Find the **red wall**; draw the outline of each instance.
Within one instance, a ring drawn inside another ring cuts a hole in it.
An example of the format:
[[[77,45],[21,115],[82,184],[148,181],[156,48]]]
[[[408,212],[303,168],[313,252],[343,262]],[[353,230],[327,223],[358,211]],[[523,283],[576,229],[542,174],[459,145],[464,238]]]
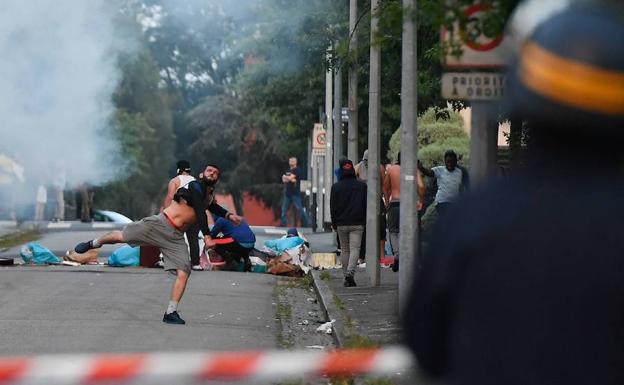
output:
[[[245,218],[250,225],[263,226],[279,226],[279,218],[276,218],[273,210],[265,205],[264,202],[259,200],[247,193],[243,193],[243,209]]]
[[[243,193],[243,205],[244,217],[249,225],[260,226],[279,226],[279,218],[276,218],[272,209],[268,207],[261,201],[247,193]],[[236,212],[236,208],[232,194],[216,194],[216,202],[231,212]],[[212,216],[208,216],[208,220],[211,227],[213,225]]]

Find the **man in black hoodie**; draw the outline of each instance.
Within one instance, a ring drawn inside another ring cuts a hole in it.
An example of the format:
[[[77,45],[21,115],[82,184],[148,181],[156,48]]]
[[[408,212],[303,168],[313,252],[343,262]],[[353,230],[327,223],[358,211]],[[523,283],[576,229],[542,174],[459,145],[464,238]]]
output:
[[[355,169],[351,160],[346,159],[340,161],[340,170],[342,174],[342,179],[331,187],[330,203],[332,227],[337,231],[341,246],[341,261],[345,279],[344,286],[349,287],[356,286],[354,276],[366,220],[366,210],[367,188],[366,184],[356,179]]]

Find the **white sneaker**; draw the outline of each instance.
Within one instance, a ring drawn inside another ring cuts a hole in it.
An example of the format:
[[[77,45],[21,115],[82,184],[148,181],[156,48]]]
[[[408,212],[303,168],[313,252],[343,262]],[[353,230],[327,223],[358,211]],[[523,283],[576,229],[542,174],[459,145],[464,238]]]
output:
[[[193,265],[192,268],[192,270],[197,271],[202,271],[204,270],[201,265]]]

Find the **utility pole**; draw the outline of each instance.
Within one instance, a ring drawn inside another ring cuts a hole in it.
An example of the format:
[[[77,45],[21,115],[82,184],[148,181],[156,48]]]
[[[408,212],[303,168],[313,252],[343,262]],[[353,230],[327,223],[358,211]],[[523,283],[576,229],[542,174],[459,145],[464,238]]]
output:
[[[333,166],[332,147],[333,137],[332,104],[332,89],[333,75],[331,67],[329,65],[331,58],[331,47],[328,47],[326,59],[327,64],[326,77],[325,106],[326,145],[324,175],[324,186],[322,192],[324,196],[324,223],[331,223],[330,205],[330,201],[329,197],[333,179]]]
[[[381,72],[380,67],[381,57],[380,46],[374,43],[379,21],[377,12],[378,0],[371,0],[371,27],[369,101],[368,156],[368,177],[366,227],[366,268],[370,281],[371,286],[380,286],[380,269],[379,265],[380,245],[379,229],[380,225],[378,216],[380,211],[380,175],[379,171],[380,163],[380,98]]]
[[[336,64],[334,75],[334,104],[333,115],[334,123],[333,121],[334,133],[333,137],[334,145],[334,166],[336,166],[340,158],[344,156],[343,147],[342,124],[342,68]]]
[[[495,113],[496,107],[493,102],[485,101],[472,101],[470,146],[470,171],[471,186],[476,186],[485,182],[487,178],[496,175],[497,159],[498,124]]]
[[[358,9],[358,0],[350,0],[349,29],[349,34],[350,38],[349,43],[350,63],[348,77],[348,115],[349,113],[348,128],[347,157],[355,163],[359,159],[358,144],[358,85],[357,56],[358,42],[356,30],[357,15]]]
[[[417,128],[417,25],[416,14],[417,0],[403,0],[402,66],[401,103],[401,176],[400,189],[401,193],[400,214],[399,245],[400,264],[399,275],[399,309],[402,314],[414,278],[413,274],[419,258],[417,196],[417,157],[418,151]]]

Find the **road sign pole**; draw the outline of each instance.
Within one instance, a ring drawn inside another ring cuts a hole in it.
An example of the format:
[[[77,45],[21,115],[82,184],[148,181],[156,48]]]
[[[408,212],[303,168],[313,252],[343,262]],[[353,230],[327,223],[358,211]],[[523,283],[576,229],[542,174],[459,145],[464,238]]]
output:
[[[349,66],[348,77],[348,114],[349,112],[348,128],[347,157],[356,163],[359,157],[358,146],[358,107],[357,103],[358,95],[358,80],[357,47],[358,43],[356,27],[358,7],[357,0],[350,0],[349,29],[350,33],[349,48],[352,60]]]
[[[323,190],[324,200],[324,222],[327,224],[331,223],[330,210],[330,203],[329,196],[333,179],[333,158],[332,153],[333,131],[333,113],[332,115],[333,105],[332,103],[333,99],[332,90],[333,74],[332,70],[327,63],[325,86],[326,84],[325,97],[325,111],[326,141],[326,145],[324,175],[324,186]],[[327,58],[326,62],[329,63],[331,59],[331,47],[329,47],[327,51]]]
[[[487,178],[496,175],[498,128],[498,124],[495,113],[495,107],[492,102],[482,101],[474,101],[470,104],[472,108],[471,123],[470,148],[470,167],[471,185],[475,186],[485,182]]]
[[[373,43],[375,35],[378,31],[379,20],[377,14],[378,0],[371,0],[371,34],[370,57],[369,102],[369,122],[368,145],[369,155],[366,227],[366,268],[371,286],[380,286],[380,269],[379,265],[380,245],[379,229],[380,193],[380,177],[379,173],[380,155],[380,119],[381,55],[380,46]]]
[[[344,156],[343,147],[342,122],[342,68],[336,66],[334,74],[334,97],[333,120],[334,134],[333,138],[334,144],[334,162],[333,166],[337,167],[339,159]]]
[[[324,194],[323,196],[322,191],[324,184],[324,170],[325,156],[316,156],[316,171],[317,181],[316,194],[317,216],[316,230],[320,232],[323,231],[324,203]]]
[[[415,267],[418,260],[418,243],[417,180],[417,155],[418,151],[417,128],[417,28],[416,14],[417,0],[403,0],[402,68],[401,105],[401,174],[400,189],[401,193],[400,214],[399,251],[400,260],[399,279],[399,309],[401,313],[413,282]]]

